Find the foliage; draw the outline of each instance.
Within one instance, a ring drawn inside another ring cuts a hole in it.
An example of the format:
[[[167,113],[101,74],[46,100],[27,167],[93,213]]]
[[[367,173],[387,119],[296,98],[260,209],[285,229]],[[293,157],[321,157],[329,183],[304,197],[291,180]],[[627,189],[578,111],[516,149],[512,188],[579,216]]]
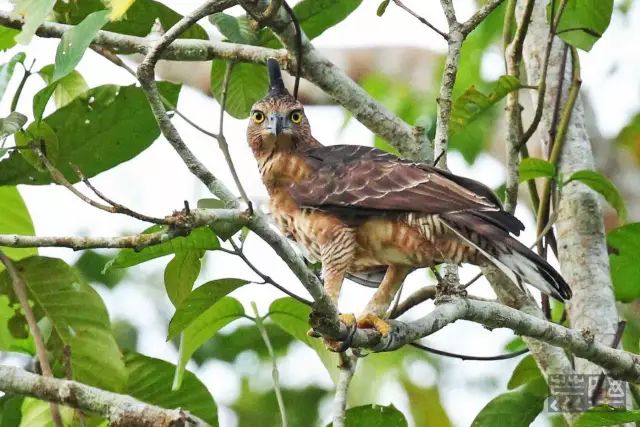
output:
[[[407,422],[402,413],[392,406],[365,405],[348,409],[346,413],[345,427],[407,427]],[[330,424],[328,427],[334,425]]]
[[[568,0],[566,7],[560,19],[557,31],[558,36],[567,43],[583,50],[589,51],[597,40],[601,37],[609,25],[613,9],[613,0]],[[547,17],[551,16],[551,6],[552,2],[550,1],[547,7]],[[555,2],[557,7],[560,2]],[[554,16],[557,16],[557,9]]]
[[[0,214],[0,234],[34,235],[35,233],[31,217],[23,200],[18,189],[14,186],[0,186],[0,204],[3,208],[2,216]],[[33,248],[1,248],[6,255],[16,260],[18,260],[38,253],[37,249]],[[4,269],[0,266],[0,270]]]
[[[556,169],[555,165],[545,160],[537,158],[533,158],[529,157],[522,160],[519,167],[519,181],[522,182],[533,179],[543,177],[553,177],[556,173]]]
[[[565,182],[565,185],[573,181],[577,181],[581,182],[602,195],[605,199],[617,212],[622,222],[626,222],[627,218],[627,210],[623,198],[614,184],[608,179],[596,171],[588,170],[583,170],[572,173]]]
[[[41,120],[53,130],[59,142],[57,159],[53,162],[70,183],[78,182],[79,178],[69,164],[75,164],[87,178],[96,175],[134,157],[151,145],[159,135],[159,130],[142,91],[138,86],[128,86],[104,85],[90,90],[67,105]],[[26,161],[21,152],[15,151],[0,162],[0,185],[31,184],[48,184],[53,181],[48,172],[39,171]],[[180,87],[169,83],[160,83],[159,87],[162,94],[173,103],[177,102],[177,98]]]
[[[626,302],[631,301],[640,297],[640,277],[638,271],[640,248],[640,223],[633,223],[612,230],[608,233],[607,240],[608,245],[612,248],[610,255],[610,265],[611,273],[615,294],[617,300]]]

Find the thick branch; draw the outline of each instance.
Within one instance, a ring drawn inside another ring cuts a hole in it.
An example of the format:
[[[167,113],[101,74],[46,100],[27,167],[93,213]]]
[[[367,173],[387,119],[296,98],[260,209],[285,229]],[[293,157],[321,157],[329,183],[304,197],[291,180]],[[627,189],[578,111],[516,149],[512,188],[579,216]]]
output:
[[[159,427],[181,426],[188,427],[205,427],[209,424],[180,410],[171,410],[162,408],[142,402],[131,397],[102,390],[73,381],[40,376],[15,367],[5,366],[0,366],[0,388],[3,392],[28,396],[47,401],[61,404],[97,414],[107,419],[111,427],[146,427],[150,426]]]
[[[416,159],[428,159],[429,144],[423,144],[425,136],[421,135],[417,139],[412,127],[403,121],[374,99],[337,67],[325,58],[309,44],[306,36],[303,76],[322,89],[353,114],[353,116],[373,132],[395,146],[408,157]],[[179,39],[161,49],[158,58],[181,61],[207,61],[215,58],[242,62],[265,63],[267,58],[272,57],[277,58],[282,67],[291,70],[295,69],[295,55],[289,55],[286,51],[218,41]],[[99,31],[94,41],[95,45],[106,47],[117,53],[124,54],[139,53],[145,55],[151,51],[154,40],[104,31]],[[44,22],[36,32],[37,36],[48,38],[60,38],[62,34],[74,26],[51,22]],[[18,19],[12,18],[8,12],[0,12],[0,25],[20,29],[23,23]],[[291,22],[280,12],[271,20],[276,23]],[[227,8],[233,1],[221,1],[216,3],[220,10]]]
[[[357,330],[353,337],[352,346],[369,348],[378,351],[390,351],[429,335],[458,320],[467,320],[477,322],[489,328],[509,328],[519,335],[535,339],[569,351],[577,356],[590,361],[604,368],[610,376],[634,382],[640,382],[640,357],[632,353],[613,349],[606,345],[595,341],[590,333],[567,328],[495,302],[454,297],[438,305],[432,312],[418,320],[407,323],[393,320],[389,320],[392,330],[387,336],[381,336],[373,330]],[[338,334],[328,336],[334,339],[345,339],[350,332],[346,325],[341,325]]]

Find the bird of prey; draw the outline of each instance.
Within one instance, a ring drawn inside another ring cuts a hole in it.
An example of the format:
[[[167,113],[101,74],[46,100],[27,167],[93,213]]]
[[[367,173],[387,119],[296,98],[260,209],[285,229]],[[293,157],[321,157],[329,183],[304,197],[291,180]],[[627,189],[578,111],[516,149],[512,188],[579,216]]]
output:
[[[386,271],[381,282],[357,323],[357,327],[373,327],[383,334],[389,331],[383,319],[398,289],[409,272],[420,267],[432,267],[442,263],[494,264],[506,272],[561,301],[571,298],[571,290],[560,274],[543,259],[514,238],[525,227],[518,219],[504,210],[495,194],[485,185],[426,164],[405,160],[372,147],[353,145],[324,146],[314,138],[302,104],[289,94],[284,85],[277,60],[270,58],[267,62],[270,84],[269,93],[252,107],[247,133],[247,137],[270,197],[270,210],[281,231],[302,245],[310,259],[321,261],[325,291],[337,306],[344,275],[381,271]]]

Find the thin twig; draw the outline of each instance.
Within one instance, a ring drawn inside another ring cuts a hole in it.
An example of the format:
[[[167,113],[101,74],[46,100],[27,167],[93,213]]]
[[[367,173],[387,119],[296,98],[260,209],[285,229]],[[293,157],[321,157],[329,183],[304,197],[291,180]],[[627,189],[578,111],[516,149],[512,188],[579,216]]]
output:
[[[393,0],[396,5],[403,9],[422,23],[437,33],[441,36],[446,40],[448,40],[448,34],[440,30],[423,17],[419,15],[409,8],[403,3],[399,0]]]
[[[455,353],[445,351],[433,348],[420,343],[415,342],[408,345],[437,355],[464,360],[477,361],[491,361],[504,360],[514,358],[529,352],[529,348],[522,349],[514,352],[493,356],[482,356],[466,355]]]
[[[599,375],[597,383],[592,392],[591,399],[591,404],[596,405],[602,389],[606,376],[604,372]],[[618,322],[616,331],[613,339],[610,347],[616,349],[619,345],[626,326],[626,321],[622,320]]]
[[[265,274],[256,267],[246,256],[243,251],[231,237],[229,241],[232,246],[234,250],[230,251],[222,250],[230,254],[237,256],[244,261],[247,266],[262,279],[264,284],[269,284],[274,287],[293,298],[302,303],[308,306],[312,306],[313,303],[304,298],[297,295],[278,283],[269,276]]]
[[[410,295],[393,309],[390,312],[389,318],[394,319],[400,316],[408,311],[414,307],[427,300],[436,298],[436,286],[426,286],[419,289]]]
[[[551,22],[547,39],[547,43],[541,69],[541,72],[538,84],[538,95],[536,108],[532,122],[524,133],[518,147],[524,146],[535,132],[540,122],[544,105],[544,101],[546,89],[546,80],[549,64],[549,60],[555,36],[559,22],[569,0],[561,0],[560,7],[555,19]],[[552,0],[552,11],[554,10],[555,0]]]
[[[5,267],[11,280],[14,292],[19,302],[34,339],[36,350],[42,373],[46,377],[54,377],[48,359],[47,352],[43,337],[35,317],[28,300],[27,290],[27,286],[22,276],[11,260],[0,249],[0,261]],[[58,406],[54,403],[50,404],[53,423],[58,427],[62,427],[62,421]]]
[[[353,354],[347,354],[347,352],[338,353],[340,358],[339,371],[339,375],[334,398],[333,409],[333,427],[345,427],[346,412],[348,389],[352,378],[355,372],[358,357]]]
[[[571,47],[572,71],[572,81],[566,101],[561,115],[555,139],[553,143],[553,148],[549,156],[549,161],[557,166],[559,164],[567,130],[570,122],[571,117],[580,89],[581,84],[580,67],[578,54],[576,49]],[[552,178],[545,180],[540,200],[540,204],[537,215],[537,235],[540,235],[549,221],[552,184],[556,181]],[[542,243],[538,243],[539,249]]]
[[[279,380],[279,373],[275,354],[267,332],[264,326],[256,304],[253,300],[251,304],[255,317],[255,323],[266,346],[272,362],[272,375],[273,383],[282,423],[282,427],[287,427],[288,423],[284,401],[280,387]]]
[[[250,211],[252,211],[252,205],[243,187],[230,154],[229,149],[224,132],[224,123],[225,109],[228,92],[228,88],[231,75],[234,66],[234,62],[228,62],[226,68],[222,86],[219,120],[219,127],[217,139],[219,147],[224,156],[237,188],[240,193],[243,200],[248,206]]]
[[[24,73],[15,92],[11,102],[10,108],[10,112],[14,112],[16,110],[18,102],[28,78],[33,74],[32,69],[35,63],[35,58],[27,69],[23,64]]]

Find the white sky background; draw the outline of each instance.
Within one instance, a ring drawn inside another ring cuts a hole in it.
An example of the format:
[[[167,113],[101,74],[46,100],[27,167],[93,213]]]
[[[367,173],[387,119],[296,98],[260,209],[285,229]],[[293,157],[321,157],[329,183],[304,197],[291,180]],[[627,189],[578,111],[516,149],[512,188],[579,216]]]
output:
[[[582,54],[583,91],[591,97],[601,131],[607,136],[614,136],[640,107],[640,30],[640,8],[637,1],[628,16],[614,14],[610,28],[589,54]],[[132,209],[155,216],[162,216],[182,207],[185,198],[195,207],[197,199],[212,196],[187,170],[169,145],[162,138],[138,157],[92,179],[93,183],[107,195]],[[127,319],[141,329],[139,348],[142,353],[175,362],[178,354],[171,345],[165,343],[166,327],[173,310],[164,293],[162,271],[169,257],[131,268],[129,278],[144,279],[144,283],[129,280],[112,291],[99,289],[108,307],[112,320]],[[38,235],[114,236],[139,231],[147,226],[128,217],[108,214],[84,204],[63,188],[52,186],[21,186],[20,190],[30,210]],[[316,39],[313,43],[319,47],[348,47],[380,45],[424,47],[442,52],[446,46],[440,37],[392,4],[382,18],[375,16],[378,1],[366,0],[348,19]],[[469,362],[447,359],[443,361],[444,375],[437,379],[445,407],[455,425],[466,426],[493,395],[505,390],[506,381],[517,361],[487,362]],[[499,354],[512,335],[506,330],[487,331],[477,325],[457,322],[425,340],[429,345],[450,351],[481,355]],[[345,143],[371,144],[372,134],[354,120],[342,133],[343,111],[337,107],[308,107],[307,111],[315,136],[324,144]],[[240,384],[234,370],[246,370],[250,362],[235,367],[213,360],[198,371],[199,377],[210,389],[220,407],[220,420],[223,427],[237,425],[233,413],[224,407],[236,398]],[[225,133],[242,180],[251,198],[260,203],[267,198],[245,139],[246,122],[226,116]],[[315,383],[329,388],[331,383],[319,360],[301,343],[285,359],[278,361],[284,385],[299,386]],[[232,189],[233,184],[216,143],[176,118],[174,122],[189,146],[206,165]],[[295,292],[306,296],[303,288],[267,245],[252,236],[247,243],[247,254],[265,272]],[[130,75],[89,51],[78,68],[91,87],[109,83],[127,85],[135,82]],[[218,104],[210,98],[184,87],[177,107],[195,122],[213,131],[217,131]],[[450,153],[450,168],[456,173],[478,179],[493,188],[504,181],[503,165],[484,154],[469,168],[457,153]],[[208,254],[198,285],[214,278],[233,277],[254,278],[241,261],[222,253]],[[250,285],[234,292],[250,313],[249,301],[256,301],[263,314],[273,299],[283,295],[266,286]],[[343,289],[340,311],[358,312],[373,291],[348,282]],[[53,61],[58,40],[36,38],[26,49],[30,59],[37,58],[36,70]],[[406,5],[426,17],[439,28],[447,28],[438,1],[405,0]],[[393,387],[385,389],[377,403],[395,405],[408,415],[408,401],[401,391]],[[37,77],[29,79],[17,110],[30,115],[32,96],[45,85]],[[487,78],[496,78],[502,73],[502,62],[497,56],[489,56],[482,68]],[[520,209],[517,216],[528,226],[522,241],[529,243],[534,240],[532,215]],[[418,384],[426,385],[434,383],[433,371],[416,365],[414,375]],[[428,280],[422,271],[410,276],[404,291],[406,296]],[[79,255],[65,249],[42,249],[40,254],[60,257],[72,263]],[[472,0],[455,1],[459,20],[468,17],[475,9]],[[181,1],[164,1],[181,13],[186,13],[201,3],[195,0]],[[8,114],[10,99],[19,79],[14,77],[0,106],[0,115]],[[270,369],[261,364],[261,372],[254,372],[259,383],[270,385]],[[475,295],[491,296],[488,285],[479,283],[470,288]],[[0,64],[20,50],[19,46],[0,55]],[[498,386],[492,394],[480,385],[494,380]],[[462,271],[463,280],[473,276],[476,270],[468,268]],[[425,303],[413,316],[426,313],[429,306]],[[0,0],[0,9],[10,9],[8,1]]]

